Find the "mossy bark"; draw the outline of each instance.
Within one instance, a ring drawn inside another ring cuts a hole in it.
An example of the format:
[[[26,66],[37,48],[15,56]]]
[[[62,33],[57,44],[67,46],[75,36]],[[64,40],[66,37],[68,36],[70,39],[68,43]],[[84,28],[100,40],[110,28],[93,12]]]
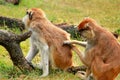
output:
[[[22,21],[22,20],[14,18],[10,18],[2,16],[0,16],[0,26],[7,26],[9,28],[19,28],[21,31],[25,29],[25,27]]]
[[[1,44],[4,48],[5,46],[5,48],[9,53],[11,59],[14,65],[17,66],[20,70],[24,71],[25,70],[31,71],[33,68],[27,61],[24,56],[21,49],[20,45],[20,41],[21,42],[25,40],[30,37],[31,33],[32,32],[27,32],[23,34],[19,35],[13,34],[13,33],[1,30],[0,31],[0,46]]]

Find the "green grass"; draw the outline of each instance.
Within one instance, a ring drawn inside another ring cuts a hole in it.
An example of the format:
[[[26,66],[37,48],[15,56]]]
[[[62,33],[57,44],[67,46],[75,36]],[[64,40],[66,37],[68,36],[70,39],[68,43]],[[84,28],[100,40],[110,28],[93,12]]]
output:
[[[83,18],[85,17],[89,17],[93,18],[101,25],[112,32],[117,31],[119,34],[120,24],[120,4],[119,6],[120,0],[21,0],[20,5],[16,6],[4,2],[4,0],[0,0],[0,16],[6,16],[8,17],[22,19],[22,18],[25,14],[25,10],[29,8],[37,7],[38,8],[42,8],[45,12],[50,21],[51,21],[54,23],[59,23],[66,22],[70,24],[78,25]],[[25,74],[21,73],[18,69],[14,68],[7,51],[1,46],[0,47],[0,80],[9,80],[7,79],[14,80],[78,80],[80,79],[71,74],[65,72],[59,71],[55,71],[53,70],[51,71],[49,76],[41,79],[40,76],[41,72],[38,70],[32,72],[28,74],[26,72]],[[23,42],[22,41],[21,45],[24,55],[26,55],[29,49],[29,40],[27,40]],[[73,58],[76,65],[81,65],[80,61],[77,55],[75,53]],[[40,60],[37,56],[34,60],[34,62],[38,62]],[[13,31],[17,30],[16,32],[19,33],[18,29],[14,29]],[[119,77],[115,80],[119,80],[120,78],[119,78],[120,76],[117,76]],[[5,30],[7,29],[5,28],[4,28]]]

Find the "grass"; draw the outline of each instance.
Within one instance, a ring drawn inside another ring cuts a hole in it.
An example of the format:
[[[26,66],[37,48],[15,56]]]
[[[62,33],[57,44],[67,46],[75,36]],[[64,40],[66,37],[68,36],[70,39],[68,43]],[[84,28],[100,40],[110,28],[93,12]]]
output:
[[[66,22],[70,24],[78,25],[83,18],[85,17],[89,17],[93,18],[100,24],[105,28],[111,31],[112,32],[117,31],[119,34],[120,24],[120,4],[119,6],[120,0],[29,0],[21,0],[20,5],[16,6],[4,2],[4,0],[0,0],[0,16],[4,16],[21,19],[25,14],[25,10],[29,8],[37,7],[38,8],[42,8],[45,12],[50,21],[51,21],[54,23],[59,23]],[[37,70],[28,74],[26,73],[22,73],[17,69],[14,67],[13,66],[7,51],[1,46],[0,47],[0,80],[39,80],[78,80],[80,79],[71,74],[65,72],[59,71],[55,71],[53,70],[51,71],[49,76],[45,78],[40,79],[40,74],[41,74],[39,70]],[[21,43],[21,47],[23,51],[23,52],[25,56],[29,49],[29,40],[27,40]],[[76,65],[81,65],[78,57],[75,53],[73,59]],[[35,57],[34,62],[38,62],[39,61],[39,57]],[[119,77],[115,80],[120,80],[120,76],[117,76]],[[18,29],[13,30],[14,31]],[[18,30],[17,32],[19,32]]]

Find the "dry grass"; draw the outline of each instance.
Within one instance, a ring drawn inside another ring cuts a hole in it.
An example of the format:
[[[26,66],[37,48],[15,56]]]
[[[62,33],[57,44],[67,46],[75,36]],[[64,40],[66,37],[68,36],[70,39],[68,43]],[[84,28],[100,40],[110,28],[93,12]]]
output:
[[[25,11],[27,8],[38,7],[36,8],[41,8],[45,11],[47,16],[52,22],[57,23],[67,22],[68,23],[78,25],[81,20],[85,17],[91,17],[95,19],[100,24],[107,29],[113,32],[118,29],[120,28],[120,4],[119,6],[120,0],[29,0],[21,0],[21,1],[20,5],[16,6],[15,6],[11,4],[7,4],[5,3],[1,4],[2,1],[3,3],[3,0],[0,0],[0,12],[0,16],[5,16],[22,19],[25,13]],[[64,72],[51,70],[50,74],[48,77],[44,78],[41,79],[40,76],[41,72],[38,70],[35,71],[31,73],[26,73],[24,74],[14,68],[7,52],[1,45],[0,47],[0,80],[9,80],[7,79],[14,80],[78,80],[80,79],[71,74]],[[22,42],[21,46],[25,56],[28,51],[29,47],[29,40],[25,40],[27,41]],[[73,58],[76,65],[81,65],[80,61],[77,55],[75,53]],[[36,62],[39,60],[38,56],[35,60],[34,58],[34,62]],[[119,80],[120,75],[116,80]]]

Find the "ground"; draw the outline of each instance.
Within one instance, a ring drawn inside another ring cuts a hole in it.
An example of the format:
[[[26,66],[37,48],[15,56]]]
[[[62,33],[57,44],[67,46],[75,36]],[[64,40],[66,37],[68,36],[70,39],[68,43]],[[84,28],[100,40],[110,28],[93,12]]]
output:
[[[4,0],[0,0],[0,16],[6,16],[8,17],[22,19],[22,18],[25,14],[26,9],[35,7],[40,8],[44,10],[49,20],[53,22],[54,23],[61,23],[65,22],[71,24],[78,25],[83,18],[85,17],[89,17],[93,18],[101,25],[112,32],[119,30],[120,26],[120,4],[119,6],[120,0],[29,0],[21,0],[20,4],[16,6],[8,3],[5,3]],[[80,78],[78,78],[72,74],[60,71],[56,71],[52,70],[51,69],[50,74],[48,77],[44,78],[40,79],[41,71],[37,70],[30,73],[26,72],[27,73],[21,73],[20,70],[16,70],[15,66],[14,68],[13,66],[7,51],[1,46],[0,47],[0,80],[80,80]],[[29,39],[21,43],[21,46],[24,53],[24,55],[26,55],[29,49]],[[73,53],[74,57],[73,58],[75,64],[77,65],[81,65],[81,63],[78,57],[75,53]],[[39,57],[35,57],[34,62],[37,62],[39,59]],[[120,76],[118,76],[116,80],[120,80]]]

